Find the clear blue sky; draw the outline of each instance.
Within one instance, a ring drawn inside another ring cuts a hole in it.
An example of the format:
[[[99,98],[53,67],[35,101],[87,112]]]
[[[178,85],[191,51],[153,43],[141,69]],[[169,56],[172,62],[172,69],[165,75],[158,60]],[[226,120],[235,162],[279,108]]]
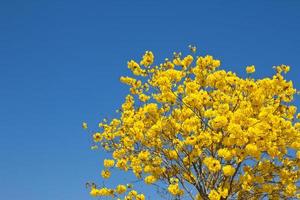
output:
[[[256,77],[272,74],[272,65],[289,64],[293,68],[287,78],[297,81],[296,87],[300,89],[300,11],[300,0],[207,1],[133,0],[49,1],[34,1],[0,0],[0,162],[0,199],[19,200],[91,200],[84,185],[86,181],[92,180],[100,182],[101,160],[104,156],[99,152],[90,151],[90,138],[81,128],[81,121],[88,121],[91,127],[96,127],[98,121],[107,116],[115,116],[114,110],[118,108],[127,90],[118,80],[120,75],[127,74],[126,61],[132,58],[138,58],[146,50],[152,50],[161,59],[171,55],[173,51],[187,51],[187,47],[190,43],[195,44],[202,53],[209,53],[222,60],[223,67],[242,74],[245,65],[255,64],[257,68]]]

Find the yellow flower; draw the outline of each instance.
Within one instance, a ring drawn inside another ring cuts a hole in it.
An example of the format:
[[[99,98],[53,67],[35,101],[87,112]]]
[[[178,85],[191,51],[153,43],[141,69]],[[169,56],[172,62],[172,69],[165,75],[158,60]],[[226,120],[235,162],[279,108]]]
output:
[[[93,136],[94,143],[95,142],[100,142],[102,139],[103,138],[101,134],[99,133],[95,133]]]
[[[104,161],[104,167],[109,168],[113,167],[115,163],[115,161],[114,160],[106,159]]]
[[[168,188],[168,190],[171,194],[175,196],[182,195],[184,194],[184,192],[181,188],[180,190],[178,183],[174,183],[176,184],[170,184]]]
[[[190,55],[186,56],[181,62],[182,66],[185,67],[185,68],[190,66],[193,61],[193,57]]]
[[[224,198],[226,198],[228,195],[228,189],[227,188],[223,188],[219,187],[218,189],[218,193]]]
[[[135,79],[127,76],[125,77],[126,76],[121,76],[120,79],[121,82],[131,86],[134,87],[139,87],[141,83]]]
[[[139,193],[135,190],[131,190],[128,194],[128,196],[132,197],[136,197],[138,194]]]
[[[214,128],[218,129],[223,127],[227,125],[228,121],[226,117],[224,116],[219,116],[215,117],[212,121],[212,124],[213,128]]]
[[[283,71],[286,73],[290,71],[290,67],[286,65],[281,65]]]
[[[178,154],[177,154],[176,150],[169,150],[167,153],[168,158],[172,160],[174,160],[178,158]]]
[[[94,187],[93,186],[90,192],[90,195],[95,197],[98,196],[113,196],[114,192],[113,190],[109,189],[104,187],[104,188],[97,189]]]
[[[254,144],[248,144],[247,146],[246,144],[245,150],[248,155],[255,157],[257,157],[259,154],[260,153],[257,146]]]
[[[150,152],[148,151],[142,151],[138,154],[138,158],[143,161],[144,161],[148,160],[150,156]]]
[[[218,155],[228,161],[232,158],[232,154],[231,153],[227,148],[222,148],[224,149],[219,149],[218,151]]]
[[[254,73],[255,71],[255,66],[253,65],[249,66],[246,67],[246,72],[249,73]]]
[[[235,172],[235,168],[230,165],[225,165],[222,170],[223,170],[224,175],[227,176],[232,176]]]
[[[281,73],[283,71],[285,73],[289,72],[290,71],[290,67],[287,65],[282,65],[278,66],[274,66],[275,70],[276,68],[277,73]]]
[[[209,171],[213,172],[217,172],[221,169],[221,165],[219,161],[220,160],[217,160],[212,157],[206,157],[203,161],[204,164],[208,167]]]
[[[195,145],[197,141],[197,138],[194,136],[189,136],[188,138],[187,136],[185,143],[188,145]]]
[[[145,200],[145,198],[144,194],[139,194],[136,196],[136,200]]]
[[[90,195],[95,197],[99,195],[99,190],[93,187],[90,192]]]
[[[106,170],[102,170],[101,175],[103,178],[108,179],[110,176],[111,175],[110,171]]]
[[[146,177],[145,178],[144,180],[146,184],[152,184],[158,180],[153,176],[151,175]]]
[[[295,193],[297,189],[296,185],[292,183],[291,183],[287,185],[285,191],[288,196],[293,196]]]
[[[221,195],[215,190],[211,190],[208,196],[210,200],[220,200],[221,199]]]
[[[99,196],[113,196],[114,192],[114,190],[106,188],[106,187],[100,189],[99,189],[98,193],[99,191]]]
[[[146,51],[144,55],[143,54],[142,62],[141,60],[140,64],[145,66],[149,66],[153,63],[154,59],[154,56],[152,52],[150,51]]]
[[[139,97],[139,99],[143,102],[145,102],[149,100],[150,98],[150,97],[144,94],[140,94]]]
[[[116,188],[116,192],[119,194],[123,194],[125,191],[126,193],[127,187],[124,185],[118,185]]]
[[[87,123],[85,122],[83,122],[82,125],[83,129],[87,129],[88,127]]]
[[[143,75],[144,75],[145,71],[146,70],[141,69],[138,63],[137,63],[133,60],[132,60],[127,63],[128,67],[133,73],[133,74],[138,76]]]
[[[123,170],[127,171],[128,170],[127,161],[126,159],[121,159],[117,161],[116,167]]]

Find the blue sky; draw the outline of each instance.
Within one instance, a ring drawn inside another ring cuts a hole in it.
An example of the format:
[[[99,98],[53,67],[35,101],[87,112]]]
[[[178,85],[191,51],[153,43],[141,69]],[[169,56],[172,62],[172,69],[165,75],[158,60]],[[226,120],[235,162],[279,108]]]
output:
[[[300,1],[296,0],[208,1],[133,0],[103,1],[36,1],[0,0],[0,137],[0,199],[47,200],[77,200],[90,199],[84,183],[91,180],[100,182],[100,173],[103,154],[90,150],[90,138],[81,128],[82,121],[88,121],[91,127],[95,127],[102,118],[115,116],[114,112],[119,106],[128,89],[118,81],[120,75],[129,73],[125,63],[132,58],[139,59],[145,50],[152,50],[160,60],[171,55],[173,51],[188,52],[188,44],[195,44],[201,54],[209,53],[222,60],[223,68],[242,74],[246,65],[255,64],[257,69],[256,77],[272,75],[272,65],[287,64],[293,68],[287,78],[296,81],[295,86],[300,89],[299,77],[300,73]],[[295,103],[299,105],[299,100]]]

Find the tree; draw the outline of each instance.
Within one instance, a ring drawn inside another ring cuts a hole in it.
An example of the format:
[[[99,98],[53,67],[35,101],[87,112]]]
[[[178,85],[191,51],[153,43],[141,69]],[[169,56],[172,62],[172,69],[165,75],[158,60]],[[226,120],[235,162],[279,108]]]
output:
[[[103,178],[110,178],[110,168],[117,168],[126,172],[132,172],[139,179],[144,180],[144,184],[155,185],[165,188],[174,199],[218,200],[233,199],[295,199],[300,197],[299,191],[300,137],[300,114],[296,114],[296,106],[292,104],[294,95],[298,92],[293,87],[292,81],[287,81],[283,75],[290,70],[290,66],[282,65],[274,67],[275,72],[273,76],[269,78],[256,79],[251,76],[255,71],[255,66],[246,67],[247,77],[243,78],[230,71],[219,70],[220,61],[215,59],[210,55],[195,57],[196,48],[191,46],[191,54],[184,57],[179,53],[175,53],[172,60],[167,59],[159,65],[154,65],[154,54],[147,50],[139,64],[135,60],[128,61],[128,67],[135,77],[120,77],[121,82],[130,86],[130,91],[119,111],[120,116],[109,121],[105,120],[99,124],[101,130],[93,134],[94,148],[99,145],[112,155],[112,159],[105,159],[102,174]],[[119,198],[144,200],[145,196],[125,185],[119,185],[113,189],[103,187],[99,188],[93,183],[90,193],[94,196],[107,196],[111,198]]]

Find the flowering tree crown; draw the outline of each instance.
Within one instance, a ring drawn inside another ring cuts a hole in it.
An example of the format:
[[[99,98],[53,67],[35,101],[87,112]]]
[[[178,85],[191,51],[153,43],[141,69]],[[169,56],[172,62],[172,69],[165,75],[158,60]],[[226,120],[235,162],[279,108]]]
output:
[[[173,59],[167,59],[159,65],[154,65],[154,54],[148,50],[139,62],[132,60],[128,62],[128,67],[134,76],[123,76],[119,79],[130,87],[129,93],[119,111],[119,117],[99,123],[100,130],[93,134],[94,147],[101,146],[112,155],[111,159],[104,159],[104,169],[101,174],[104,179],[110,178],[110,172],[112,168],[117,168],[125,172],[130,171],[139,179],[150,185],[155,185],[165,189],[173,199],[218,200],[223,199],[261,199],[265,197],[272,199],[288,199],[299,198],[299,182],[300,146],[300,114],[296,114],[296,106],[292,105],[293,97],[297,91],[293,87],[293,83],[284,79],[284,74],[290,70],[289,66],[284,65],[276,66],[274,75],[269,78],[255,79],[250,76],[255,72],[255,66],[246,67],[247,78],[243,78],[230,71],[220,70],[220,62],[209,55],[195,57],[196,47],[191,47],[191,55],[183,56],[179,53],[174,53]],[[93,183],[90,193],[94,196],[108,196],[112,198],[118,198],[144,200],[146,195],[139,193],[126,183],[122,183],[114,188],[98,187]],[[82,126],[87,129],[87,123]]]

